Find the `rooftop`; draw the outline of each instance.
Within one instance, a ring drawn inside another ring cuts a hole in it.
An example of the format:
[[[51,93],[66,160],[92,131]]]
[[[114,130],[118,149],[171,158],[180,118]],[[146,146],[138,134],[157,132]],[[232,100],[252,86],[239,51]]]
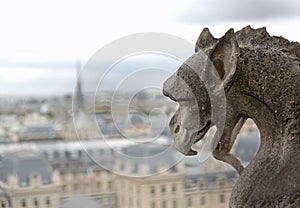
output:
[[[20,151],[8,153],[4,156],[1,162],[2,164],[0,171],[1,175],[0,176],[0,180],[6,183],[8,182],[8,176],[11,175],[17,176],[19,179],[19,186],[29,186],[29,181],[33,174],[40,174],[43,184],[47,184],[51,183],[51,175],[50,170],[48,164],[43,155],[31,151],[27,151],[23,150],[25,151]]]

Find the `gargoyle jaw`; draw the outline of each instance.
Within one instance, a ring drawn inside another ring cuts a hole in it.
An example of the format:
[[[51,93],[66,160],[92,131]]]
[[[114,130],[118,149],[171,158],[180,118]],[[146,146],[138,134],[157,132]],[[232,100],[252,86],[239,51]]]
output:
[[[193,143],[194,144],[195,144],[201,140],[206,134],[210,128],[211,126],[211,121],[208,121],[206,125],[203,128],[196,132],[192,134],[191,138],[190,138]],[[195,151],[191,149],[190,149],[188,153],[185,155],[197,155],[197,151]]]
[[[211,121],[206,122],[205,126],[199,130],[195,130],[198,128],[190,129],[184,128],[181,124],[180,110],[178,110],[174,115],[171,120],[169,126],[170,124],[170,127],[171,133],[174,139],[174,145],[176,149],[180,152],[185,155],[196,155],[197,153],[198,152],[191,149],[192,145],[196,143],[202,139],[210,128],[211,124]]]

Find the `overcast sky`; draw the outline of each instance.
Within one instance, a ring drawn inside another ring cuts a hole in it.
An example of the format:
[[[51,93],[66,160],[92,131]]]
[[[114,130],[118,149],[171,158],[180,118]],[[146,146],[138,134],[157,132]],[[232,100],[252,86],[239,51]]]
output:
[[[271,35],[281,35],[292,41],[300,41],[299,33],[300,13],[300,0],[294,0],[184,0],[157,0],[145,1],[141,0],[79,1],[19,1],[0,1],[0,94],[48,94],[69,91],[73,90],[76,74],[75,70],[76,60],[81,60],[84,64],[95,52],[106,44],[126,35],[143,32],[159,32],[173,34],[194,43],[204,27],[208,27],[216,37],[220,37],[230,28],[237,30],[250,24],[253,28],[265,26]],[[177,69],[175,65],[173,71]]]

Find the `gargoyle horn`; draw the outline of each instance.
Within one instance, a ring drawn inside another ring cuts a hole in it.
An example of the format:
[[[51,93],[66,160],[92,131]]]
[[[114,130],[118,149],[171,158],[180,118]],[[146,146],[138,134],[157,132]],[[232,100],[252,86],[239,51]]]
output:
[[[239,57],[239,47],[237,41],[235,37],[234,31],[235,30],[231,29],[221,38],[220,38],[218,42],[210,54],[209,57],[215,68],[218,73],[221,80],[226,91],[227,88],[228,89],[236,70],[238,55]]]
[[[195,48],[195,52],[199,52],[197,51],[202,50],[205,52],[210,48],[216,43],[218,39],[214,38],[212,34],[210,32],[208,28],[204,28],[197,40]]]

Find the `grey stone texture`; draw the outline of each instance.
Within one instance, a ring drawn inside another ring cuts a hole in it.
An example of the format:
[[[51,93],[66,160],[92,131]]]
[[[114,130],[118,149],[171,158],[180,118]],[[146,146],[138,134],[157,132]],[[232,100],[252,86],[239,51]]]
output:
[[[300,82],[300,44],[296,42],[291,42],[282,37],[270,36],[265,28],[253,29],[249,25],[236,33],[231,29],[220,39],[214,38],[206,27],[202,32],[196,43],[195,54],[191,57],[165,82],[163,91],[166,96],[179,103],[179,108],[170,121],[170,127],[174,140],[175,147],[184,154],[189,155],[198,154],[190,147],[196,142],[202,139],[212,125],[216,125],[217,129],[213,146],[213,154],[216,159],[221,160],[233,166],[241,174],[233,189],[229,206],[233,208],[260,207],[300,207],[300,142],[299,138],[300,116],[299,98]],[[247,167],[243,167],[240,161],[230,153],[233,144],[241,127],[248,118],[252,118],[260,130],[261,138],[261,145],[255,157]],[[211,92],[215,92],[214,96],[218,96],[218,89],[221,85],[225,91],[226,105],[210,102]],[[213,105],[220,105],[218,110],[225,110],[224,130],[216,118],[218,113],[212,113]],[[215,79],[216,71],[220,80],[219,84]],[[209,59],[203,58],[204,53]]]

